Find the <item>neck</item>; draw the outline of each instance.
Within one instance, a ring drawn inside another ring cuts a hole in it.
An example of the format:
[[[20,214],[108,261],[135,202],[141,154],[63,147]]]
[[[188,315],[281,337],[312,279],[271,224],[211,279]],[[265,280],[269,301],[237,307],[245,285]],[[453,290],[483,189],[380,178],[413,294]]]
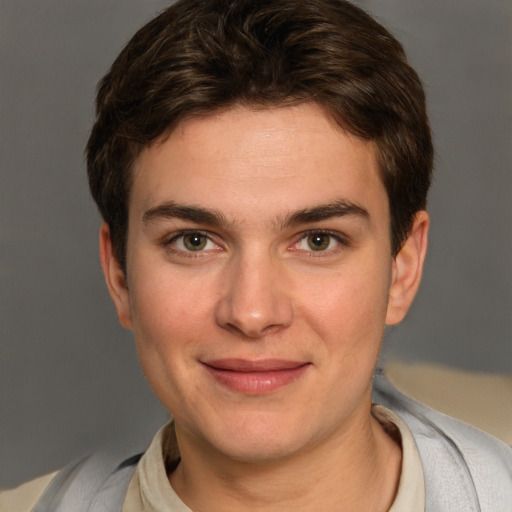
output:
[[[197,439],[191,439],[177,427],[177,433],[182,459],[175,471],[170,476],[170,482],[177,494],[194,512],[219,512],[227,510],[237,510],[249,512],[293,510],[297,512],[311,512],[319,510],[327,510],[335,512],[359,512],[363,510],[382,512],[388,511],[395,497],[400,475],[401,461],[400,447],[385,432],[381,425],[368,413],[367,421],[340,434],[336,433],[322,443],[282,460],[264,463],[242,462],[226,458],[212,450],[197,450]]]

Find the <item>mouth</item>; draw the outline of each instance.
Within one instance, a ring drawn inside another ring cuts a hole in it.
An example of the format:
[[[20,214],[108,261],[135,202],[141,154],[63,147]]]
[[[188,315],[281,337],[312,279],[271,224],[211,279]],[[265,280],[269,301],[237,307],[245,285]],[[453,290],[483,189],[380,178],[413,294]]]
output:
[[[254,361],[242,359],[221,359],[203,362],[203,365],[216,382],[232,391],[245,394],[255,395],[271,393],[283,387],[291,384],[301,377],[312,363],[307,363],[289,360],[269,359]]]

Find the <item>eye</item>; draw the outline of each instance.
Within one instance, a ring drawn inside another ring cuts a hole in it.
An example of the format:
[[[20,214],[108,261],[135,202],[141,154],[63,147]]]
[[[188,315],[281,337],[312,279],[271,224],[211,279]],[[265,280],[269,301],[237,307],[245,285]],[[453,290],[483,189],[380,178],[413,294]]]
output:
[[[184,232],[176,236],[170,241],[170,245],[175,249],[186,252],[198,252],[206,250],[216,249],[217,245],[204,233],[199,231]]]
[[[315,251],[322,251],[328,249],[332,241],[331,236],[324,233],[316,233],[318,234],[309,235],[306,240],[307,240],[307,244],[309,248]]]
[[[295,245],[295,249],[303,251],[323,252],[334,249],[342,243],[341,238],[331,233],[319,231],[306,233]]]

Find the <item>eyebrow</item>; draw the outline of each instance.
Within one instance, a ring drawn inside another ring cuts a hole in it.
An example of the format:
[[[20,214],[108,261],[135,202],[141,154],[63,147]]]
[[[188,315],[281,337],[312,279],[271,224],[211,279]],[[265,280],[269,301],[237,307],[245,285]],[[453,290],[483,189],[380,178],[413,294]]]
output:
[[[151,208],[144,213],[142,219],[144,224],[163,219],[169,219],[176,218],[214,227],[226,226],[230,224],[221,211],[196,206],[179,204],[172,201],[168,201]],[[330,202],[325,204],[298,210],[290,213],[277,221],[278,225],[283,228],[300,224],[320,222],[331,218],[347,216],[356,216],[367,220],[370,216],[367,210],[356,203],[343,199]]]
[[[325,204],[303,209],[293,212],[285,217],[281,222],[282,227],[293,226],[299,224],[312,223],[338,217],[349,216],[353,216],[360,217],[364,219],[369,219],[369,212],[357,203],[342,199]]]
[[[168,201],[151,208],[144,213],[142,219],[144,224],[148,224],[153,221],[163,219],[167,219],[176,218],[198,223],[205,224],[215,227],[227,224],[227,221],[222,213],[219,211],[191,205],[181,205],[172,201]]]

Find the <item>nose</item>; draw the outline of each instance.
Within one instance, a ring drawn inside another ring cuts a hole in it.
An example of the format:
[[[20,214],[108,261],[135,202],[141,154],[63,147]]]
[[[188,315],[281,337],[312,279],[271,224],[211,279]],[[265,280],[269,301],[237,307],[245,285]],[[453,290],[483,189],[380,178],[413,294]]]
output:
[[[216,321],[219,326],[247,337],[255,339],[282,330],[291,324],[293,317],[293,310],[289,287],[283,272],[278,263],[272,259],[271,255],[256,257],[241,257],[231,263],[223,276],[222,293],[216,307]]]

